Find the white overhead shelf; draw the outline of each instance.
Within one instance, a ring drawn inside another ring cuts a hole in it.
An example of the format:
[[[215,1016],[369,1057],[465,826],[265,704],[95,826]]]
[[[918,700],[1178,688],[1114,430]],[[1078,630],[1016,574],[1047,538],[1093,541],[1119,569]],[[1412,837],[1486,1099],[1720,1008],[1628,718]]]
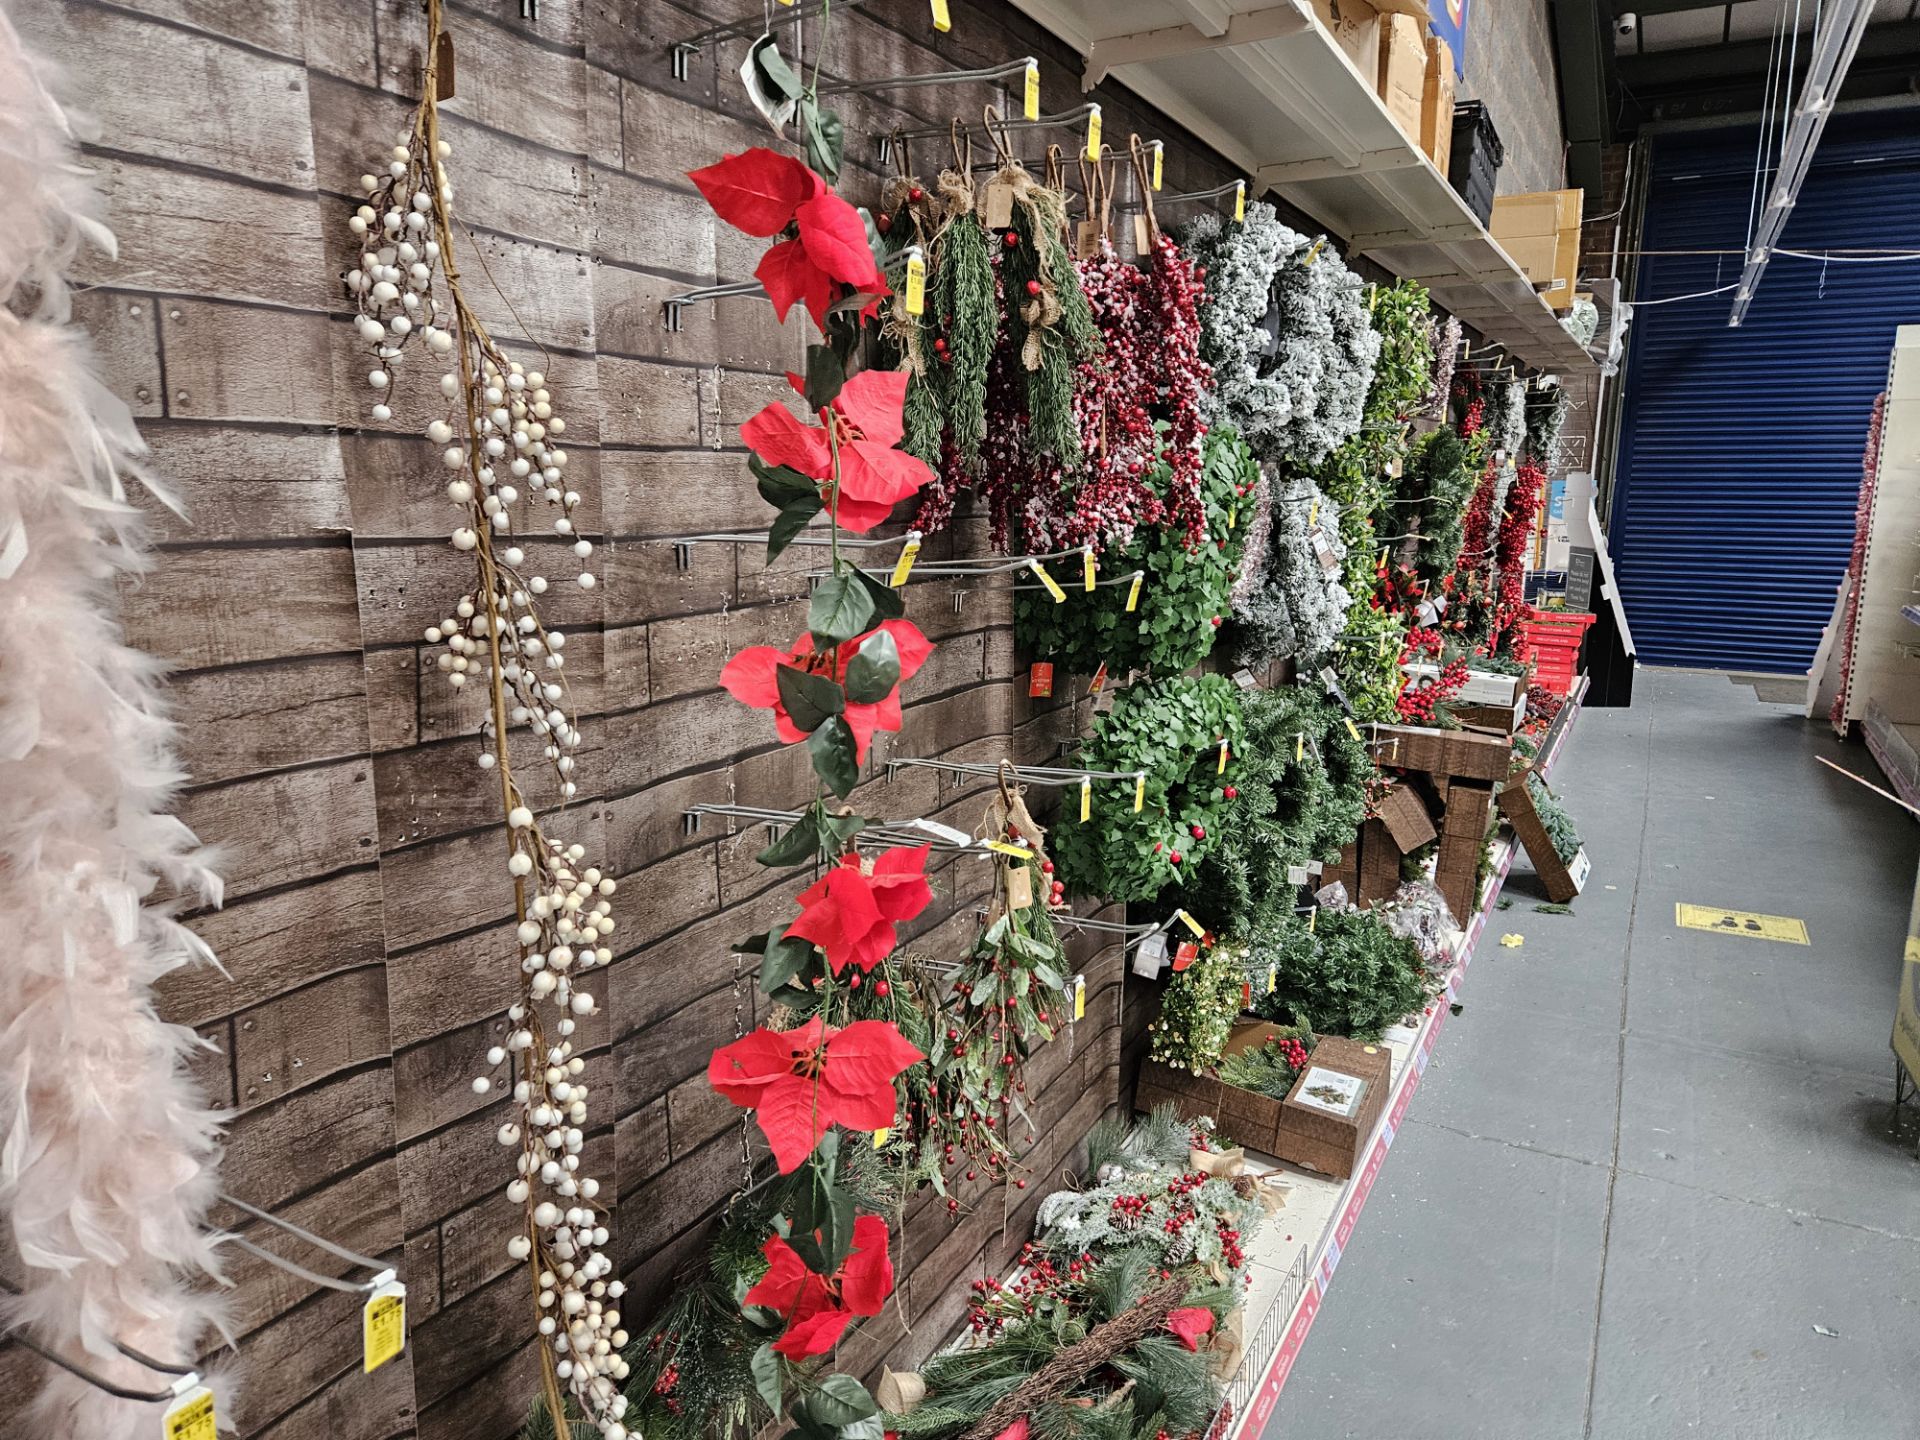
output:
[[[1374,90],[1373,77],[1363,75],[1301,0],[1013,0],[1018,7],[1086,55],[1085,89],[1111,75],[1245,169],[1257,194],[1269,189],[1347,242],[1350,251],[1428,287],[1436,303],[1537,369],[1576,373],[1592,361],[1438,170],[1398,126]]]

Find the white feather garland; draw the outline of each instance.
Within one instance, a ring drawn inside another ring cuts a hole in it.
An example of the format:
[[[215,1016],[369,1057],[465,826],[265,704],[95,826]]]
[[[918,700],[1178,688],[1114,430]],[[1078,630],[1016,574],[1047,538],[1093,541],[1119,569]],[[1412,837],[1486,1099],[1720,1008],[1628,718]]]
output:
[[[0,306],[0,664],[0,912],[8,919],[8,950],[0,971],[0,1209],[24,1265],[23,1294],[7,1303],[5,1320],[26,1326],[39,1343],[132,1390],[158,1390],[168,1379],[121,1356],[116,1341],[163,1359],[191,1362],[221,1313],[209,1290],[220,1269],[205,1222],[213,1196],[220,1120],[185,1072],[200,1037],[157,1016],[151,986],[176,966],[212,960],[204,944],[173,917],[179,903],[218,900],[220,884],[190,829],[169,813],[181,778],[158,690],[161,663],[125,644],[115,617],[115,577],[146,566],[141,517],[125,500],[121,476],[139,474],[140,441],[129,411],[96,380],[84,339],[69,326],[65,273],[81,243],[111,243],[53,87],[0,13]],[[157,1407],[116,1399],[50,1367],[22,1432],[100,1440],[158,1431]]]

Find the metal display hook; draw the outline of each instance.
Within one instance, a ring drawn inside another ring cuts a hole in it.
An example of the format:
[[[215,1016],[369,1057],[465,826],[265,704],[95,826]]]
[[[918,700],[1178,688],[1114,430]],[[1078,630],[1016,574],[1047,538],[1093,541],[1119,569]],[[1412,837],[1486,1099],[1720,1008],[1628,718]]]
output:
[[[783,13],[715,25],[674,42],[670,48],[673,78],[684,83],[688,79],[690,59],[708,44],[727,39],[748,39],[770,33],[775,29],[824,15],[831,7],[832,0],[814,0],[814,3],[797,6]],[[856,9],[863,0],[837,0],[843,9]]]
[[[229,1194],[222,1193],[219,1198],[224,1202],[324,1252],[374,1273],[370,1280],[352,1281],[306,1268],[239,1235],[225,1236],[226,1242],[246,1251],[284,1271],[323,1287],[347,1293],[371,1293],[397,1279],[396,1271],[378,1260],[362,1255]]]

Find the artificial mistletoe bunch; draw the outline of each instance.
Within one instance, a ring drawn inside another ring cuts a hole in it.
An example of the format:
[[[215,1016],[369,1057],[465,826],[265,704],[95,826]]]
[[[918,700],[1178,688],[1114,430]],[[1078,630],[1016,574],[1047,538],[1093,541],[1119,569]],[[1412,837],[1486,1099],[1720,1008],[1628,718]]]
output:
[[[1243,943],[1258,930],[1261,912],[1273,906],[1291,911],[1299,890],[1298,867],[1336,858],[1343,846],[1354,841],[1366,812],[1366,783],[1375,771],[1371,757],[1337,701],[1315,680],[1246,695],[1246,755],[1237,780],[1237,802],[1218,828],[1218,843],[1197,870],[1186,907],[1215,933]]]
[[[1043,586],[1020,587],[1014,594],[1014,636],[1024,651],[1074,673],[1093,674],[1103,665],[1115,676],[1137,669],[1159,677],[1187,670],[1209,655],[1242,563],[1242,520],[1252,512],[1260,482],[1258,466],[1236,432],[1224,425],[1208,431],[1198,490],[1205,518],[1202,540],[1196,544],[1177,526],[1141,526],[1123,549],[1109,549],[1096,562],[1106,581],[1091,590],[1067,583],[1065,600],[1057,603]],[[1162,448],[1147,473],[1145,490],[1156,502],[1170,493],[1175,480]],[[1137,594],[1131,577],[1140,576]]]
[[[1070,806],[1055,827],[1055,860],[1068,891],[1116,900],[1149,900],[1170,885],[1183,884],[1190,865],[1201,859],[1237,791],[1238,766],[1245,755],[1242,710],[1238,689],[1222,675],[1174,676],[1132,686],[1117,696],[1112,709],[1099,719],[1082,755],[1088,770],[1138,776],[1130,796],[1123,800],[1124,782],[1102,782],[1086,821]]]
[[[1247,947],[1243,944],[1202,942],[1199,953],[1185,968],[1174,973],[1162,993],[1160,1013],[1149,1025],[1151,1059],[1199,1075],[1209,1073],[1222,1054],[1234,1020],[1242,1009],[1244,992],[1250,977]]]

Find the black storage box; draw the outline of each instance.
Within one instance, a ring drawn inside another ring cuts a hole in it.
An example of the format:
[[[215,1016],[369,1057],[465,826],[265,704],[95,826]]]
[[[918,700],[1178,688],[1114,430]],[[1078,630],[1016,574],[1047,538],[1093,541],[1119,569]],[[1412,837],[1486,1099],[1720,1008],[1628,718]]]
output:
[[[1504,149],[1483,101],[1463,101],[1454,105],[1449,181],[1484,227],[1491,218],[1498,171],[1504,160]]]

